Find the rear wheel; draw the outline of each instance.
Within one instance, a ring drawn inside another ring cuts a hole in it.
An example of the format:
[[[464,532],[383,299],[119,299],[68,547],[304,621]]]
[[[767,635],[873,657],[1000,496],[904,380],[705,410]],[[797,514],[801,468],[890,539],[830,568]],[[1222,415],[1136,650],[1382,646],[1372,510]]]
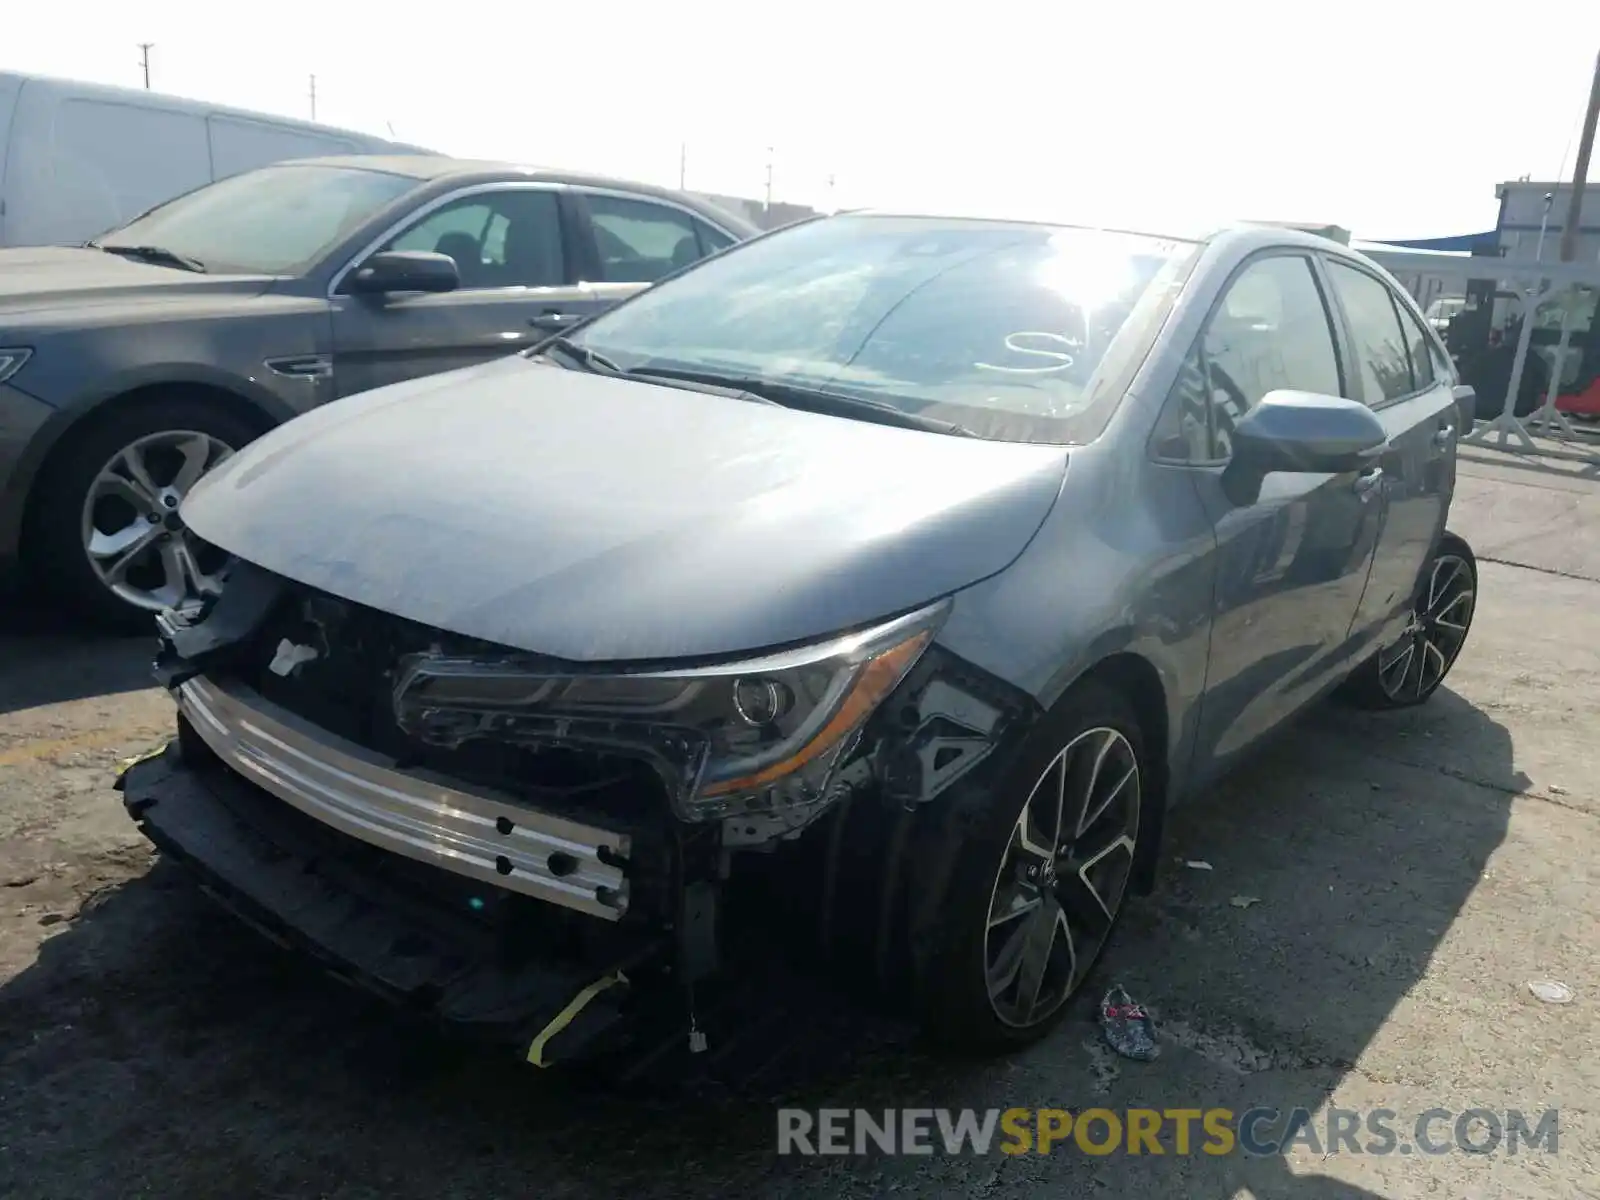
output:
[[[256,436],[257,430],[232,413],[202,400],[185,398],[128,406],[105,413],[48,470],[32,503],[28,550],[34,571],[49,590],[94,623],[109,630],[135,633],[150,630],[153,613],[219,591],[227,555],[192,536],[179,517],[180,504],[198,479]]]
[[[967,828],[939,917],[919,1002],[925,1024],[939,1040],[957,1047],[992,1050],[1024,1045],[1044,1036],[1057,1022],[1109,943],[1132,878],[1145,821],[1144,750],[1140,726],[1129,704],[1113,690],[1091,680],[1075,688],[1031,734],[1007,783],[979,801],[971,822],[951,822],[947,829]]]
[[[1342,696],[1356,706],[1376,710],[1400,709],[1422,704],[1441,686],[1465,644],[1475,611],[1477,576],[1475,556],[1463,538],[1446,533],[1424,577],[1405,630],[1399,639],[1382,649],[1358,669],[1342,689]]]

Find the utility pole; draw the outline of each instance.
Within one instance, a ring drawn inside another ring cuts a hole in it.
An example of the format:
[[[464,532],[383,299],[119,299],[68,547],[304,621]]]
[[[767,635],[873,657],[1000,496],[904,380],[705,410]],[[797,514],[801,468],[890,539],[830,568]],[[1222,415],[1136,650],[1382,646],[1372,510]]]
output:
[[[765,196],[763,208],[763,212],[769,212],[772,200],[773,180],[773,154],[774,148],[769,146],[767,150],[767,154]]]
[[[679,182],[678,186],[680,191],[686,190],[686,177],[687,147],[686,142],[680,142]]]
[[[1600,55],[1597,56],[1587,109],[1582,129],[1574,169],[1572,191],[1560,242],[1560,261],[1564,263],[1571,261],[1575,253],[1583,199],[1600,110]]]
[[[310,113],[312,121],[316,119],[316,75],[311,73],[310,78],[309,96],[310,104]]]
[[[141,62],[143,73],[144,90],[150,90],[150,68],[149,53],[155,43],[138,43],[141,53]]]

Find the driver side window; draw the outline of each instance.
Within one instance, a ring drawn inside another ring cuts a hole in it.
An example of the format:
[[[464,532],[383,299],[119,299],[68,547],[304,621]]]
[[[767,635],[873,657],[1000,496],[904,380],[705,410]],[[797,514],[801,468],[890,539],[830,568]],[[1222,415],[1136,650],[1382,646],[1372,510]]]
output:
[[[1269,391],[1288,389],[1340,396],[1340,371],[1328,311],[1309,259],[1300,254],[1274,254],[1251,261],[1228,285],[1209,316],[1204,330],[1186,357],[1155,432],[1153,446],[1158,458],[1196,463],[1223,463],[1231,454],[1231,430]]]
[[[555,192],[526,188],[476,194],[451,202],[430,213],[390,241],[383,250],[436,252],[454,259],[461,277],[461,290],[501,288],[561,286],[566,282],[558,199]]]

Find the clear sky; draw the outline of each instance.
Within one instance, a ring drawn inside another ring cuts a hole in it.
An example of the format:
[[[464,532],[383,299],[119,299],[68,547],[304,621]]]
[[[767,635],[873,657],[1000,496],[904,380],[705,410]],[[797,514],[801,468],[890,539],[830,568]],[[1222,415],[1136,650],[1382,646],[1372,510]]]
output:
[[[1431,236],[1493,227],[1497,180],[1568,176],[1600,34],[1598,0],[1448,6],[1433,0],[1354,0],[1322,5],[1226,0],[1085,5],[1058,0],[896,3],[883,0],[795,0],[782,4],[631,0],[381,4],[343,0],[231,4],[167,0],[12,0],[0,39],[0,68],[141,87],[139,42],[150,42],[153,88],[301,118],[310,115],[309,76],[316,75],[318,119],[447,151],[593,170],[675,185],[685,144],[688,187],[760,197],[771,159],[774,198],[827,207],[878,205],[1087,217],[1147,226],[1182,208],[1201,221],[1218,216],[1337,223],[1372,238]]]

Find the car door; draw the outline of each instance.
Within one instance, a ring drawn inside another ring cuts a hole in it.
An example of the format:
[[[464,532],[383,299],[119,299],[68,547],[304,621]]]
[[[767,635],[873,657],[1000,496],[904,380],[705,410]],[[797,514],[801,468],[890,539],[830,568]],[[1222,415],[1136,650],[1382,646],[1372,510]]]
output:
[[[1222,486],[1234,426],[1271,390],[1292,389],[1328,395],[1341,395],[1343,368],[1333,318],[1314,259],[1300,249],[1259,252],[1237,267],[1223,287],[1168,399],[1153,443],[1157,459],[1188,464],[1199,503],[1215,529],[1217,563],[1206,686],[1196,730],[1194,767],[1200,779],[1218,773],[1234,756],[1319,695],[1340,675],[1341,652],[1365,585],[1381,520],[1380,492],[1355,474],[1268,473],[1254,503],[1235,504]]]
[[[577,269],[561,187],[547,184],[505,184],[468,189],[424,206],[373,251],[438,251],[456,260],[461,285],[451,292],[358,295],[342,292],[342,281],[333,287],[334,381],[337,394],[343,396],[411,378],[462,367],[516,352],[592,313],[601,303],[593,290],[576,282]]]
[[[1357,655],[1397,636],[1442,526],[1454,488],[1458,415],[1451,376],[1443,350],[1396,288],[1358,263],[1331,254],[1324,257],[1332,297],[1348,329],[1356,369],[1346,374],[1344,395],[1370,405],[1383,424],[1390,442],[1378,466],[1386,511],[1371,573],[1350,633]]]
[[[732,244],[737,239],[684,209],[666,202],[595,189],[574,189],[576,207],[583,215],[592,257],[592,285],[607,304],[620,301],[670,274]]]

